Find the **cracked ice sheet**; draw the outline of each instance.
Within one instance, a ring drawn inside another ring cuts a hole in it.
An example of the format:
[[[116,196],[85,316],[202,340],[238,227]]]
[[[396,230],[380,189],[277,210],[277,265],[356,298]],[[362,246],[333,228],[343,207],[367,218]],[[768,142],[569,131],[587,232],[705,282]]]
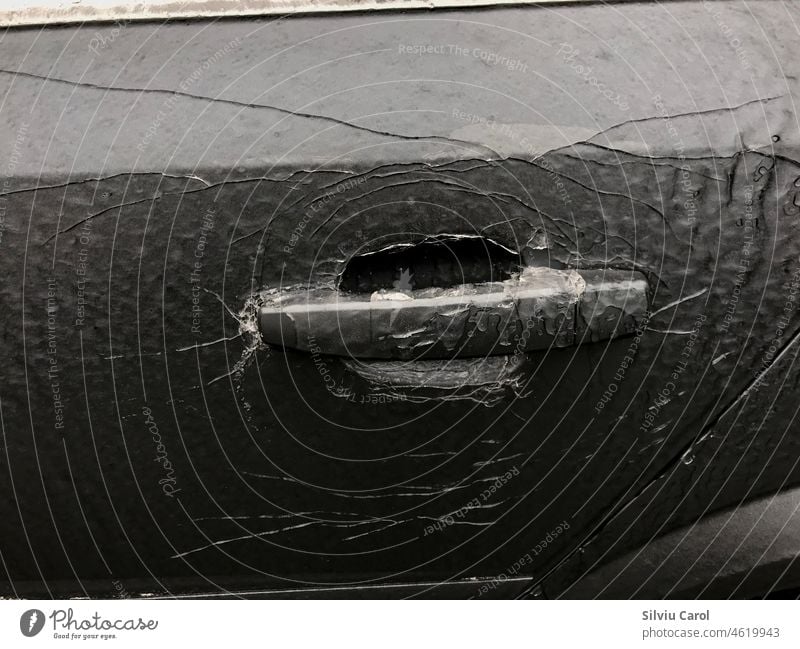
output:
[[[697,3],[674,2],[666,8],[650,3],[631,3],[624,18],[639,29],[624,48],[660,43],[660,58],[635,61],[610,54],[600,46],[622,30],[617,8],[586,5],[546,10],[497,9],[481,13],[482,25],[466,19],[459,27],[464,43],[489,44],[511,30],[523,35],[510,53],[530,66],[520,86],[521,73],[460,56],[414,57],[398,54],[397,44],[408,40],[408,25],[389,16],[336,16],[335,38],[329,34],[331,18],[297,18],[291,21],[228,21],[208,31],[202,24],[128,25],[99,58],[90,51],[93,30],[51,29],[46,40],[22,30],[6,33],[0,91],[9,90],[0,128],[0,150],[13,143],[18,125],[27,121],[54,134],[52,150],[28,150],[19,163],[17,174],[55,175],[68,168],[76,175],[102,168],[106,171],[225,169],[235,176],[256,168],[275,178],[271,166],[352,169],[384,163],[440,159],[530,157],[585,141],[650,156],[674,155],[679,141],[669,133],[662,114],[673,115],[687,156],[695,146],[707,154],[727,155],[734,150],[771,147],[771,136],[780,135],[775,151],[782,152],[798,140],[790,117],[796,82],[780,73],[790,62],[785,53],[763,52],[750,35],[754,19],[728,9],[733,3],[719,2],[726,23],[743,35],[758,72],[759,84],[728,83],[731,70],[713,69],[716,85],[694,67],[673,69],[685,52],[684,27],[703,34],[700,55],[708,65],[728,47],[712,16]],[[569,42],[609,85],[625,95],[631,110],[622,111],[571,70],[557,52],[560,41]],[[774,22],[775,41],[796,39],[779,3],[761,2],[759,20]],[[437,42],[448,35],[437,21],[420,21],[414,27],[419,42]],[[195,80],[191,74],[224,43],[236,46]],[[665,97],[663,110],[643,79],[659,78],[658,91]],[[474,17],[473,11],[446,12],[449,18]],[[161,51],[173,52],[167,66],[160,56]],[[157,123],[156,135],[148,137],[148,128]],[[579,26],[592,25],[591,37]],[[268,38],[279,28],[281,39]],[[137,66],[127,64],[135,53]],[[652,19],[660,12],[666,20]]]
[[[254,103],[250,104],[144,88],[106,88],[87,84],[0,71],[0,93],[14,97],[4,105],[0,134],[0,150],[17,151],[24,144],[24,155],[15,156],[15,178],[39,178],[41,184],[63,183],[66,169],[75,182],[122,173],[187,173],[204,178],[206,183],[252,177],[254,167],[261,171],[256,177],[284,179],[288,168],[349,170],[377,165],[379,160],[415,160],[444,151],[447,158],[494,157],[494,153],[481,145],[428,134],[409,136],[381,131],[327,116]],[[32,126],[52,134],[52,139],[29,137]],[[354,150],[366,151],[355,165],[348,153]],[[180,119],[169,120],[164,117],[165,109]],[[66,112],[70,119],[58,120]]]
[[[31,101],[12,101],[3,109],[5,126],[0,128],[0,149],[13,151],[22,125],[36,123],[51,131],[58,146],[51,146],[48,138],[28,138],[15,170],[16,177],[63,180],[65,168],[75,180],[127,172],[189,173],[201,175],[207,183],[253,176],[253,168],[259,168],[258,177],[284,179],[288,168],[337,170],[357,172],[379,166],[390,160],[398,164],[430,160],[439,164],[462,159],[500,160],[509,158],[533,160],[548,152],[585,142],[646,157],[729,157],[742,150],[788,152],[800,143],[797,126],[790,112],[792,97],[767,98],[735,107],[719,106],[665,118],[656,106],[642,106],[643,117],[596,129],[573,126],[492,122],[459,126],[444,135],[422,130],[426,120],[418,120],[416,136],[375,130],[360,123],[348,123],[328,116],[299,113],[265,105],[252,105],[146,90],[109,90],[0,73],[0,92],[13,81],[16,97],[30,96]],[[182,118],[179,124],[166,121],[152,134],[166,100]],[[72,119],[59,124],[53,118],[67,110]],[[29,116],[30,104],[42,88],[46,88]],[[124,130],[120,131],[119,118],[128,114]],[[109,113],[118,117],[105,121]]]
[[[539,124],[506,124],[494,121],[460,127],[451,133],[452,138],[478,143],[496,152],[503,158],[530,160],[538,158],[546,153],[584,143],[592,144],[644,157],[730,157],[743,150],[768,152],[790,149],[796,151],[800,141],[799,131],[792,109],[792,98],[788,96],[773,96],[753,100],[740,105],[723,105],[682,113],[671,113],[662,102],[640,107],[643,116],[616,123],[605,129]]]

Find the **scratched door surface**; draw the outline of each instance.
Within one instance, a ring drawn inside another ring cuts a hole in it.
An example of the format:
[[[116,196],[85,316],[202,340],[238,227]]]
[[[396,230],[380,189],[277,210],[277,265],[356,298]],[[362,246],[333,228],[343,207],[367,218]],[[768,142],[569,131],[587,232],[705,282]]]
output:
[[[405,583],[424,594],[436,583],[480,578],[471,595],[488,597],[499,582],[520,578],[518,590],[555,594],[591,567],[702,514],[797,482],[796,343],[800,279],[797,81],[787,74],[798,39],[794,7],[765,1],[749,12],[734,3],[675,2],[366,14],[360,15],[9,29],[0,35],[2,337],[0,546],[7,593],[147,592]],[[269,348],[258,335],[257,309],[282,290],[333,286],[353,256],[395,244],[462,235],[485,237],[539,265],[642,273],[649,281],[650,317],[630,336],[567,348],[458,361],[368,362]]]

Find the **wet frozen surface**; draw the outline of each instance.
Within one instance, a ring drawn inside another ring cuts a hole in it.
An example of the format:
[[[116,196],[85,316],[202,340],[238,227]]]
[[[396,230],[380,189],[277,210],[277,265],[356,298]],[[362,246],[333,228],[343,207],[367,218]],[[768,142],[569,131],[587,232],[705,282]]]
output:
[[[16,155],[14,173],[2,186],[2,421],[5,449],[0,465],[4,491],[0,544],[10,591],[24,582],[34,591],[78,579],[110,593],[115,579],[142,589],[455,580],[505,574],[534,548],[542,548],[520,570],[553,596],[596,562],[709,512],[798,482],[797,385],[800,181],[794,78],[782,76],[797,40],[781,5],[764,2],[755,16],[730,7],[725,15],[747,44],[751,68],[743,78],[713,17],[697,3],[669,3],[671,22],[651,19],[664,6],[631,5],[623,22],[614,6],[340,18],[128,26],[98,57],[89,50],[93,29],[23,30],[3,34],[1,146]],[[640,273],[649,281],[650,318],[626,339],[441,366],[363,362],[269,348],[258,338],[257,312],[264,299],[294,286],[334,287],[348,259],[355,253],[439,235],[479,235],[559,268]],[[468,56],[427,58],[399,51],[409,40],[409,19],[419,43],[464,39],[470,50],[510,47],[509,31],[524,33],[507,53],[528,64],[525,74]],[[596,95],[556,52],[567,41],[628,99],[628,112]],[[188,86],[180,84],[227,42],[236,45]],[[655,39],[660,56],[634,55]],[[767,42],[755,33],[756,20],[770,34]],[[568,18],[594,26],[591,37]],[[696,38],[687,48],[684,27]]]

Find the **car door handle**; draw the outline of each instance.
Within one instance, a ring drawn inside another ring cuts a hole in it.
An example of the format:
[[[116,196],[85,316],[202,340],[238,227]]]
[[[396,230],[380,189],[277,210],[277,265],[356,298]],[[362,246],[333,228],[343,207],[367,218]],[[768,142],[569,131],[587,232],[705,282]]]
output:
[[[261,307],[259,315],[262,338],[266,343],[307,352],[361,358],[388,359],[437,359],[511,354],[605,340],[634,332],[646,317],[648,303],[646,278],[638,272],[613,270],[562,270],[530,266],[507,281],[403,292],[382,290],[367,294],[350,294],[330,289],[285,293],[271,303]]]

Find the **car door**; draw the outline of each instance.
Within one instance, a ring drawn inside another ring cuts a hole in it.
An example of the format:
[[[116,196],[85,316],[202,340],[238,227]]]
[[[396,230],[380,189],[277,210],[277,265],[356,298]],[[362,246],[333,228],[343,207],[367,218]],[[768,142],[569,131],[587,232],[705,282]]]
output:
[[[43,595],[256,592],[310,596],[315,593],[489,596],[554,595],[594,566],[703,514],[796,482],[795,404],[783,393],[796,387],[798,252],[795,80],[788,75],[795,9],[767,0],[751,14],[728,2],[533,5],[469,9],[12,27],[2,32],[3,252],[3,477],[2,555],[8,592]],[[374,309],[381,299],[393,304],[381,326],[359,330],[356,308]],[[292,326],[265,320],[291,305],[301,314]],[[422,316],[410,315],[408,301],[429,299]],[[487,309],[463,309],[463,302],[487,295]],[[532,290],[523,318],[518,290]],[[322,305],[327,315],[310,317],[308,305]]]

